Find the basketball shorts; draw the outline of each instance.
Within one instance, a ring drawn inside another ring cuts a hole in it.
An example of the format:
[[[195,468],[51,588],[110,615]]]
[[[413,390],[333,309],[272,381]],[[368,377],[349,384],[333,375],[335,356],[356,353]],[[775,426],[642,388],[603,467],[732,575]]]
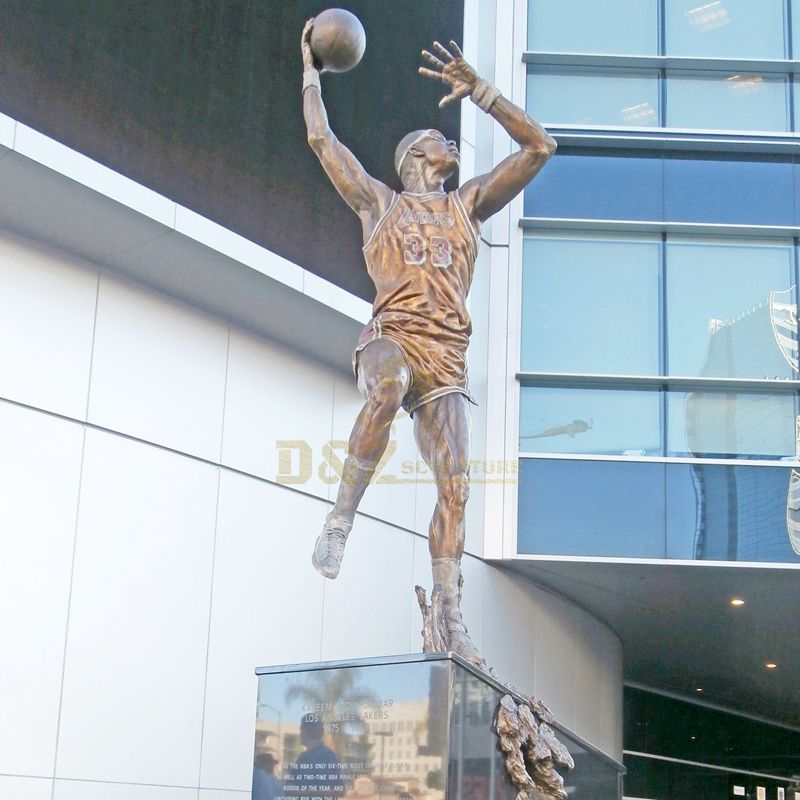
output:
[[[422,405],[450,393],[462,393],[472,404],[476,403],[469,391],[466,357],[466,341],[452,342],[446,340],[444,336],[428,333],[424,335],[410,333],[394,313],[391,318],[379,314],[366,325],[359,337],[352,359],[353,369],[362,395],[366,396],[366,385],[359,373],[358,362],[359,353],[371,342],[382,338],[394,342],[401,350],[411,375],[411,383],[401,405],[411,416]]]

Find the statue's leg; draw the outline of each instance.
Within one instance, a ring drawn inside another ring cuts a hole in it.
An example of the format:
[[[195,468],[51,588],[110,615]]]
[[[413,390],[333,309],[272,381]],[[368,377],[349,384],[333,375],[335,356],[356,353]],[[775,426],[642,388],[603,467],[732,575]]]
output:
[[[470,419],[467,397],[459,393],[451,393],[424,404],[414,412],[415,435],[420,452],[433,473],[437,487],[437,502],[429,529],[429,547],[432,559],[434,590],[439,587],[442,592],[448,643],[448,648],[482,669],[486,664],[469,637],[460,609],[461,589],[461,561],[465,539],[465,508],[469,493]]]
[[[312,563],[324,577],[335,578],[338,574],[344,551],[344,546],[361,499],[388,444],[393,420],[411,383],[411,376],[407,363],[399,346],[391,340],[380,338],[369,343],[358,355],[359,382],[365,391],[366,401],[353,427],[335,504],[316,543]]]

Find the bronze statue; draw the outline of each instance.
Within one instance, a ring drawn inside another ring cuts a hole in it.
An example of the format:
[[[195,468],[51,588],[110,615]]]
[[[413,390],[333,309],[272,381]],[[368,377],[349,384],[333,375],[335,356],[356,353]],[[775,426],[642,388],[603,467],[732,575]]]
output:
[[[476,665],[485,666],[463,623],[460,607],[461,560],[465,539],[465,506],[469,493],[470,423],[466,352],[472,328],[466,302],[478,250],[480,225],[515,197],[533,178],[556,150],[556,143],[540,125],[474,71],[453,41],[449,50],[434,41],[437,56],[423,49],[422,56],[434,68],[419,67],[421,75],[443,81],[450,89],[439,107],[468,96],[477,106],[497,120],[521,148],[487,173],[446,194],[442,185],[459,168],[459,148],[435,129],[412,131],[400,141],[393,160],[404,190],[398,193],[366,173],[361,164],[330,130],[310,43],[313,19],[303,29],[303,108],[309,142],[334,186],[361,220],[367,269],[377,289],[372,319],[361,334],[353,356],[353,368],[366,401],[354,425],[336,502],[317,540],[312,559],[316,569],[327,578],[337,577],[357,507],[387,446],[392,421],[401,406],[413,416],[416,442],[436,481],[438,496],[429,532],[434,588],[441,600],[448,648]]]

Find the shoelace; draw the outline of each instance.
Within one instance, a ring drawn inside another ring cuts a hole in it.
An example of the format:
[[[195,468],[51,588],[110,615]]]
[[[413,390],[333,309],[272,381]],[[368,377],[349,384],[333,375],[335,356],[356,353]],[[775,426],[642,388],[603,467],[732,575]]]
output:
[[[343,557],[347,534],[336,529],[326,528],[324,534],[323,540],[326,553],[325,557],[332,557],[340,562]]]

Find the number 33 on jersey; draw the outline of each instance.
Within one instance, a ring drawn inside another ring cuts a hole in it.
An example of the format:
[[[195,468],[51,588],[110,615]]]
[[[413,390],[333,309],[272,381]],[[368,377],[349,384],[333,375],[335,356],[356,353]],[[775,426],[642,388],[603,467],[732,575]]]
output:
[[[429,334],[435,336],[437,326],[446,325],[450,330],[457,318],[456,327],[466,332],[469,325],[465,300],[471,284],[478,247],[478,232],[469,217],[457,192],[448,193],[434,192],[419,194],[405,192],[396,195],[364,246],[365,263],[378,291],[372,313],[393,312],[424,317]]]
[[[404,233],[403,242],[408,248],[403,251],[404,264],[421,266],[426,263],[428,252],[430,250],[430,262],[433,267],[446,268],[452,264],[452,245],[449,239],[441,235],[433,235],[426,239],[418,233]]]

